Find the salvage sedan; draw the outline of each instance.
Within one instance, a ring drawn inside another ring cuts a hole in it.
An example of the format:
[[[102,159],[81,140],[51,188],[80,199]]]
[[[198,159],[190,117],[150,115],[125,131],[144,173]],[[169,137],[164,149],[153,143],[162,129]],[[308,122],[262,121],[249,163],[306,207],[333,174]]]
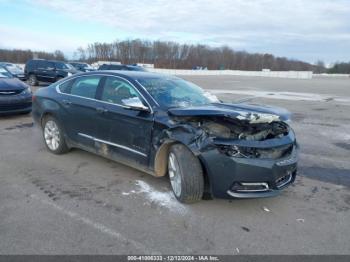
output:
[[[181,202],[187,203],[200,200],[205,192],[220,198],[250,198],[274,196],[294,181],[297,169],[297,144],[294,132],[286,122],[290,115],[285,109],[244,104],[232,104],[222,103],[215,97],[194,84],[176,77],[144,72],[110,71],[99,71],[74,75],[37,91],[33,99],[33,117],[43,131],[43,137],[48,150],[56,154],[62,154],[75,147],[89,151],[123,163],[158,177],[168,175],[175,197]]]
[[[8,72],[4,68],[0,67],[0,115],[19,113],[27,113],[31,112],[32,102],[32,93],[30,88],[28,85],[14,77]]]

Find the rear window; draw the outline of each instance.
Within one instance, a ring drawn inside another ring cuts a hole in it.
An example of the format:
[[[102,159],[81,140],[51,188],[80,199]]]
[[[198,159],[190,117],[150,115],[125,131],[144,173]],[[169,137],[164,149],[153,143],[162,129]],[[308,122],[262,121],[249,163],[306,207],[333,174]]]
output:
[[[99,84],[101,77],[102,76],[89,76],[85,77],[81,77],[76,79],[72,85],[70,89],[70,94],[88,98],[95,98],[97,88]]]
[[[40,69],[50,69],[55,68],[55,64],[52,62],[44,60],[38,60],[37,63],[37,68]]]
[[[69,69],[69,67],[64,63],[55,63],[57,69]]]
[[[104,64],[103,66],[102,64],[99,68],[99,70],[127,70],[127,67],[126,67],[122,65],[110,65]]]
[[[37,62],[36,60],[31,60],[25,65],[28,67],[32,67],[36,66]]]
[[[69,94],[73,83],[74,83],[75,79],[74,79],[67,81],[61,84],[60,84],[58,88],[59,88],[60,92],[64,93]]]
[[[102,77],[103,76],[85,76],[87,77],[82,77],[76,78],[66,81],[58,86],[59,89],[61,93],[69,94],[88,98],[95,98],[97,88]]]

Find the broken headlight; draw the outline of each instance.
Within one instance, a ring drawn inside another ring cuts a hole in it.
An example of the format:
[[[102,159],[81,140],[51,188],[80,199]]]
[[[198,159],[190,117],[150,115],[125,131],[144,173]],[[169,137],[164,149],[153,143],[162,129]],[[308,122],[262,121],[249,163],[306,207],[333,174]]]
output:
[[[224,154],[231,157],[236,157],[249,158],[249,157],[240,147],[233,145],[235,146],[229,146],[223,145],[218,147],[219,151]]]
[[[271,159],[278,159],[284,157],[285,157],[291,154],[293,150],[293,144],[289,144],[284,146],[272,148],[267,148],[262,149],[260,148],[244,147],[240,147],[233,145],[220,145],[218,148],[220,152],[228,156],[233,157],[250,158]]]

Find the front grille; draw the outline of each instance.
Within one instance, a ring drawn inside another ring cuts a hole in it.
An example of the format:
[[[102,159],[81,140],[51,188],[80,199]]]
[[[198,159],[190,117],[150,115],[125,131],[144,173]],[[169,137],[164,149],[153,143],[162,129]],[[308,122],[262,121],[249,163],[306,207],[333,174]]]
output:
[[[24,91],[22,90],[5,90],[7,91],[3,90],[0,90],[0,96],[16,95],[21,93],[22,92]]]
[[[30,102],[25,102],[27,103],[13,104],[0,104],[0,111],[8,111],[24,109],[29,107],[33,104]]]

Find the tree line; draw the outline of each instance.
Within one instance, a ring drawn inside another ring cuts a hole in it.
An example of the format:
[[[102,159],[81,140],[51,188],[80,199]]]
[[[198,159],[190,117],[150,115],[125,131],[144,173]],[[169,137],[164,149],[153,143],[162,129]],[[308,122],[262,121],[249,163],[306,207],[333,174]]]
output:
[[[271,54],[251,53],[243,51],[237,51],[227,46],[215,47],[199,44],[182,44],[171,41],[152,41],[137,39],[129,40],[115,41],[112,43],[100,43],[98,42],[90,44],[85,48],[79,47],[74,54],[74,60],[82,61],[90,63],[98,61],[118,61],[124,64],[145,63],[153,64],[157,68],[186,69],[192,69],[198,67],[206,68],[212,70],[223,69],[259,71],[263,69],[269,69],[275,71],[284,71],[288,70],[303,71],[305,70],[317,73],[350,73],[350,63],[337,63],[331,69],[326,69],[323,62],[319,61],[314,64],[282,57],[277,57]],[[13,49],[15,50],[0,49],[0,61],[6,61],[16,63],[25,63],[28,59],[37,58],[67,61],[63,52],[59,50],[52,52],[36,52],[28,50]]]
[[[79,47],[75,53],[75,57],[79,60],[90,62],[101,61],[119,61],[125,64],[142,63],[150,63],[159,68],[186,69],[192,69],[197,66],[212,69],[253,70],[260,70],[264,69],[279,70],[283,71],[288,70],[294,70],[299,71],[308,70],[315,71],[317,66],[305,62],[284,58],[286,57],[276,57],[271,54],[250,53],[243,51],[236,51],[227,46],[217,47],[212,47],[200,44],[195,45],[191,44],[181,44],[176,42],[166,41],[151,41],[135,39],[131,40],[116,41],[112,43],[101,43],[97,42],[89,45],[85,48]]]
[[[25,63],[29,60],[34,58],[38,58],[52,60],[59,60],[64,61],[66,60],[63,52],[59,50],[57,50],[53,53],[41,51],[35,52],[30,50],[12,49],[14,50],[4,49],[0,49],[0,61],[15,63]]]
[[[334,74],[332,73],[345,74],[350,74],[350,62],[347,63],[343,62],[336,62],[332,67],[328,69],[328,73]]]

